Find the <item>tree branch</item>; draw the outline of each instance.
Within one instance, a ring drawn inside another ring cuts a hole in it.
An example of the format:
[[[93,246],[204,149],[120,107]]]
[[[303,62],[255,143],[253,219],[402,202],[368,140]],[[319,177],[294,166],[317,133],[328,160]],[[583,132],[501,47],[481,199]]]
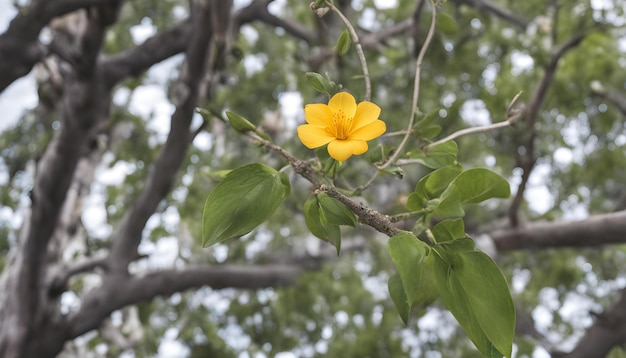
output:
[[[104,58],[101,62],[101,69],[108,87],[111,87],[128,76],[137,76],[155,64],[168,58],[184,51],[188,44],[192,30],[191,21],[185,21],[174,26],[166,31],[160,32],[151,37],[143,43],[118,54]]]
[[[11,22],[8,28],[0,37],[0,93],[15,80],[29,73],[34,65],[46,56],[48,52],[47,47],[38,42],[38,38],[41,31],[52,19],[79,9],[97,5],[115,4],[118,0],[59,0],[55,1],[37,0],[29,7],[20,12]]]
[[[273,26],[282,28],[291,35],[308,43],[313,43],[316,39],[315,33],[298,23],[287,20],[273,15],[268,11],[267,6],[274,0],[254,0],[247,6],[239,10],[234,14],[232,22],[232,34],[235,35],[239,34],[240,27],[245,24],[255,21],[259,21]]]
[[[572,37],[557,48],[553,53],[548,64],[544,67],[544,75],[534,93],[526,113],[525,118],[527,130],[527,139],[524,145],[526,152],[518,157],[518,164],[523,170],[521,181],[515,196],[508,211],[509,218],[510,222],[513,227],[517,226],[519,222],[518,216],[519,208],[523,201],[523,196],[532,170],[536,161],[536,157],[534,152],[534,148],[536,137],[536,123],[539,111],[545,99],[548,90],[553,81],[559,60],[561,59],[566,52],[575,47],[584,39],[585,34],[579,34]]]
[[[527,22],[519,18],[513,13],[507,9],[501,8],[487,0],[456,0],[457,3],[462,4],[466,4],[479,10],[485,10],[504,20],[513,25],[518,27],[523,30],[525,30],[528,24]]]
[[[96,327],[112,312],[125,306],[141,302],[160,295],[166,296],[189,289],[208,286],[214,289],[232,288],[247,289],[257,289],[267,287],[274,287],[292,284],[303,271],[298,265],[268,265],[254,266],[222,265],[220,266],[189,268],[182,270],[169,270],[154,272],[141,277],[132,278],[120,276],[109,277],[101,289],[96,290],[89,294],[83,299],[80,311],[70,319],[70,337],[74,338]]]
[[[593,325],[589,328],[585,334],[578,342],[575,348],[570,352],[565,354],[557,352],[552,352],[552,357],[567,358],[600,358],[608,356],[613,347],[623,344],[626,333],[626,289],[622,289],[618,301],[611,307],[604,312],[596,315],[596,319]]]
[[[602,245],[624,243],[626,242],[626,211],[592,216],[585,220],[570,222],[556,222],[536,223],[510,229],[496,230],[490,234],[499,252],[526,249],[537,249],[567,247],[597,247]]]
[[[591,86],[591,89],[593,93],[609,101],[624,115],[626,115],[626,97],[617,91],[612,89],[607,89],[602,86],[602,84],[597,81],[594,81]]]
[[[190,131],[190,126],[194,111],[199,102],[203,92],[202,88],[207,68],[212,34],[210,30],[210,8],[209,1],[191,3],[200,7],[191,10],[193,29],[191,38],[186,49],[187,66],[178,85],[180,95],[179,102],[175,111],[171,118],[171,130],[151,173],[139,197],[123,220],[119,228],[110,253],[110,269],[126,275],[127,265],[137,257],[137,248],[142,236],[142,232],[146,222],[156,209],[161,200],[169,193],[194,135]]]

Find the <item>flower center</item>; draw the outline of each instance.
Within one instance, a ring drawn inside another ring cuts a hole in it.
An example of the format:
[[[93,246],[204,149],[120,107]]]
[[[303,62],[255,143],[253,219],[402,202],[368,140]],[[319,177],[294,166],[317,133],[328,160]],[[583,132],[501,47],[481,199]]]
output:
[[[332,121],[333,121],[334,136],[338,139],[343,140],[347,139],[351,131],[352,127],[352,118],[348,118],[342,110],[337,110],[339,111],[334,112]]]

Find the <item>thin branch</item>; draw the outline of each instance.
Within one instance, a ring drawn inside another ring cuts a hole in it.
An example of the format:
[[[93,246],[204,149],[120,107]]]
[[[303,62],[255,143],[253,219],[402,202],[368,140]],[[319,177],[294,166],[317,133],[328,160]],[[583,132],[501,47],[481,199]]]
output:
[[[371,97],[371,83],[370,76],[368,68],[367,61],[364,54],[363,49],[356,31],[350,22],[338,8],[333,5],[332,1],[327,1],[325,2],[330,8],[330,9],[336,13],[345,25],[349,32],[351,39],[354,44],[362,69],[364,77],[365,85],[365,92],[364,101],[370,101]]]
[[[525,154],[518,159],[518,164],[523,170],[522,177],[516,195],[511,204],[508,210],[509,219],[512,226],[517,226],[519,222],[518,215],[519,208],[523,201],[524,192],[532,170],[536,161],[534,152],[534,148],[536,137],[536,123],[539,111],[545,99],[547,91],[552,83],[557,67],[559,61],[567,51],[577,46],[584,38],[586,34],[579,34],[572,37],[556,49],[553,53],[549,62],[544,69],[544,75],[534,93],[526,114],[525,119],[527,127],[527,134],[528,138],[525,145]]]
[[[480,133],[510,126],[520,120],[523,116],[522,111],[511,115],[511,109],[520,96],[521,96],[522,92],[519,92],[512,100],[507,111],[507,120],[500,122],[495,123],[488,125],[477,127],[468,128],[455,132],[448,136],[444,138],[429,144],[423,147],[424,152],[425,151],[436,146],[453,140],[460,137],[472,134]]]
[[[325,193],[341,202],[354,212],[361,223],[368,225],[380,232],[392,237],[401,231],[394,227],[388,216],[382,214],[370,208],[363,204],[357,202],[338,191],[336,188],[322,184],[315,176],[313,168],[307,163],[295,157],[286,151],[281,147],[272,143],[261,137],[256,133],[249,131],[248,135],[268,148],[276,152],[288,160],[294,171],[312,183],[315,188]]]
[[[385,163],[378,167],[378,169],[384,169],[396,161],[402,153],[402,151],[409,139],[411,131],[413,127],[418,104],[421,72],[422,64],[424,57],[434,35],[436,23],[436,9],[434,1],[430,0],[432,11],[431,21],[428,33],[424,43],[420,50],[416,63],[416,70],[414,82],[413,96],[410,116],[407,128],[407,132],[398,147],[389,159]]]
[[[507,9],[501,8],[487,0],[457,0],[454,2],[460,3],[464,3],[479,10],[483,9],[508,22],[515,26],[519,27],[521,30],[525,30],[528,24],[527,22],[519,18],[513,13]]]
[[[357,202],[338,191],[336,188],[325,185],[321,185],[319,190],[338,200],[355,213],[361,223],[365,224],[390,237],[398,234],[401,230],[395,227],[387,215],[384,215],[376,211],[361,203]]]

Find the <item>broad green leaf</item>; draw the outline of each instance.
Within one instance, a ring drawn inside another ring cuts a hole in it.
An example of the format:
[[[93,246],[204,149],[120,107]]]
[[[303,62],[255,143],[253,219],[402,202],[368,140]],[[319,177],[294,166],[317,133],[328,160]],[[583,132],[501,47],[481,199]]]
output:
[[[414,135],[422,139],[430,139],[435,137],[441,132],[442,128],[440,125],[433,124],[420,129],[414,131]]]
[[[442,245],[436,248],[434,269],[439,293],[448,308],[480,351],[488,357],[498,357],[503,355],[510,357],[512,353],[512,345],[515,327],[515,312],[509,289],[504,277],[492,259],[482,252],[472,249],[472,245],[464,244],[471,239],[452,240],[459,242],[459,245]]]
[[[410,232],[403,231],[398,234],[390,238],[387,244],[387,249],[398,270],[405,291],[405,295],[409,306],[412,304],[419,288],[423,271],[422,269],[424,260],[429,253],[430,249],[425,243],[420,240]]]
[[[336,48],[339,55],[340,56],[342,56],[346,54],[349,50],[351,46],[351,39],[349,33],[347,29],[344,29],[337,41]]]
[[[233,112],[226,111],[226,116],[228,117],[229,121],[233,128],[239,132],[243,133],[249,131],[254,131],[256,128],[256,126],[240,115]]]
[[[449,35],[455,34],[458,30],[458,26],[456,22],[449,14],[442,12],[438,12],[436,18],[436,24],[438,29],[444,34]]]
[[[445,220],[435,225],[432,230],[432,233],[436,240],[439,242],[449,241],[465,237],[466,236],[463,219],[455,219],[453,220]]]
[[[395,274],[390,277],[388,284],[388,289],[393,302],[401,318],[405,324],[408,324],[408,321],[412,304],[406,297],[406,292],[404,288],[399,274]]]
[[[323,223],[327,223],[335,225],[348,225],[353,227],[356,226],[357,220],[356,215],[342,203],[322,192],[317,194],[317,198],[320,208],[320,215]]]
[[[453,141],[449,141],[430,148],[427,152],[421,151],[421,150],[413,153],[409,153],[409,157],[417,160],[423,165],[429,168],[434,169],[440,168],[444,166],[456,163],[457,159],[458,149],[457,144]]]
[[[441,195],[440,199],[435,207],[433,207],[433,215],[437,217],[442,218],[461,217],[465,215],[462,204],[461,198],[457,189],[451,185],[444,191],[445,192]]]
[[[228,174],[213,190],[209,195],[206,201],[203,214],[202,245],[206,247],[236,236],[247,234],[267,219],[290,193],[290,184],[287,176],[265,165],[257,163],[252,163],[234,170]]]
[[[474,168],[463,172],[453,181],[450,187],[457,187],[462,203],[478,203],[491,198],[508,198],[510,195],[510,187],[508,182],[499,175],[492,171],[484,168]]]
[[[324,241],[331,243],[337,250],[337,254],[339,254],[341,245],[341,234],[339,225],[324,223],[322,222],[320,212],[320,207],[316,196],[311,196],[305,203],[304,208],[305,222],[309,230],[314,235]]]
[[[428,201],[441,195],[448,186],[462,171],[461,167],[457,165],[449,165],[438,169],[425,176],[419,180],[413,193],[410,194],[407,201],[407,208],[414,211],[423,209]]]

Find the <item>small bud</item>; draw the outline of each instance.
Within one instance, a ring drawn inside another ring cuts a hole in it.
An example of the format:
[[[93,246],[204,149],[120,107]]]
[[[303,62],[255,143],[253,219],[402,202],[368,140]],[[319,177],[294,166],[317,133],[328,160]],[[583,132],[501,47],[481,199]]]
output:
[[[324,2],[318,1],[314,2],[311,2],[310,5],[311,10],[319,17],[322,17],[327,14],[330,10],[330,8],[328,7],[318,7]]]

